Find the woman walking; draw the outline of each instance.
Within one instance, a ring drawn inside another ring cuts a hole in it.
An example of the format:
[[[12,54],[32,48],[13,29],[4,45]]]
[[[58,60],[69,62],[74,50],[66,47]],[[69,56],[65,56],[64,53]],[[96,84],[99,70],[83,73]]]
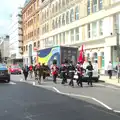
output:
[[[26,64],[23,68],[23,72],[25,80],[27,80],[28,74],[29,69],[27,65]]]

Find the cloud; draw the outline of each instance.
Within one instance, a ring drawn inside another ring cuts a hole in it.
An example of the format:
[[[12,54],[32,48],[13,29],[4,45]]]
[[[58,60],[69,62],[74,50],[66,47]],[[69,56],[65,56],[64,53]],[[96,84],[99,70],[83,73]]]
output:
[[[0,34],[4,34],[5,33],[6,35],[8,27],[10,23],[10,16],[19,6],[23,6],[25,0],[3,0],[2,3],[1,5],[0,3]]]

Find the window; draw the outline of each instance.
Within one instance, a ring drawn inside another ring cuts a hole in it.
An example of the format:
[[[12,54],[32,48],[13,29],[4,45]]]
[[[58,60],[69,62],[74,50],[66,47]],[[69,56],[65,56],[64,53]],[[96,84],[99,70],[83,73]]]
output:
[[[52,22],[52,29],[54,29],[54,19]]]
[[[71,9],[70,14],[70,22],[73,22],[74,20],[74,11],[75,10]]]
[[[39,21],[39,13],[37,16],[37,21]]]
[[[61,7],[61,0],[59,0],[59,10]]]
[[[58,33],[56,36],[56,45],[58,45]]]
[[[59,16],[59,27],[61,27],[61,16]]]
[[[93,22],[92,25],[92,36],[95,37],[97,36],[97,22]]]
[[[65,0],[62,0],[62,7],[66,6],[65,5]]]
[[[25,51],[25,47],[24,45],[23,51]]]
[[[56,28],[58,28],[58,19],[56,17]]]
[[[36,47],[36,42],[34,42],[34,47]]]
[[[91,38],[91,27],[89,23],[87,27],[88,33],[88,38]]]
[[[69,24],[69,10],[66,14],[66,24]]]
[[[38,49],[40,46],[40,41],[38,41],[37,43]]]
[[[49,16],[49,12],[47,7],[47,18]]]
[[[76,37],[75,38],[77,42],[79,39],[79,28],[78,26],[75,30],[75,33]]]
[[[93,10],[92,8],[93,13],[97,11],[97,0],[93,0]]]
[[[65,25],[65,14],[63,14],[62,17],[62,25]]]
[[[78,20],[79,20],[79,9],[78,5],[75,9],[75,19]]]
[[[48,26],[48,23],[46,28],[48,33],[49,29],[49,25]]]
[[[99,24],[100,32],[99,30],[100,33],[98,34],[103,35],[103,20],[101,20],[100,19]]]
[[[39,27],[37,30],[37,35],[39,35]]]
[[[74,40],[74,29],[72,29],[71,32],[71,42],[75,41]]]
[[[103,0],[99,0],[99,10],[102,10],[103,6]]]
[[[102,59],[102,68],[104,68],[104,52],[101,53]]]
[[[87,3],[87,14],[90,15],[90,0],[88,0]]]

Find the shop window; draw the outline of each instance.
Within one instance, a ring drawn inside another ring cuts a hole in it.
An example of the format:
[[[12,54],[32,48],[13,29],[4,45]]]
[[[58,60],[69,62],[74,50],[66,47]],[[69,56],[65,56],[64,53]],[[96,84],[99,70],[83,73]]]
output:
[[[104,66],[104,52],[101,53],[102,57],[102,69]]]
[[[94,54],[94,61],[98,61],[98,56],[96,52]]]

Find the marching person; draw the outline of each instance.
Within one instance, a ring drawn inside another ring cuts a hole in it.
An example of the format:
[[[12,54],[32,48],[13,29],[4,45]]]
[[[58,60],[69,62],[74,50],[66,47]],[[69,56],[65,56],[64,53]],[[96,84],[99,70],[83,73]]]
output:
[[[84,70],[82,64],[82,62],[78,62],[76,66],[77,73],[78,77],[77,81],[78,87],[80,84],[82,88],[83,86],[82,82],[83,70]]]
[[[33,67],[32,63],[29,67],[30,77],[32,78],[33,71]]]
[[[63,80],[62,80],[61,84],[63,84],[67,83],[67,79],[68,69],[68,64],[67,66],[68,61],[66,59],[65,62],[61,65],[60,70]]]
[[[23,68],[23,72],[25,80],[27,80],[29,68],[25,63],[25,66]]]
[[[41,78],[43,71],[41,64],[39,63],[37,66],[38,75],[39,79],[38,77],[38,83],[41,84]]]
[[[93,70],[93,66],[91,62],[92,61],[87,62],[89,63],[86,68],[88,76],[89,76],[88,82],[88,86],[90,83],[92,88],[92,82]]]
[[[57,62],[58,61],[54,60],[52,65],[51,66],[51,71],[53,78],[53,82],[56,83],[56,79],[58,75],[58,71]]]
[[[70,86],[74,86],[74,84],[73,80],[74,76],[75,68],[72,61],[70,61],[70,65],[68,67],[70,78],[69,86],[70,84]]]

